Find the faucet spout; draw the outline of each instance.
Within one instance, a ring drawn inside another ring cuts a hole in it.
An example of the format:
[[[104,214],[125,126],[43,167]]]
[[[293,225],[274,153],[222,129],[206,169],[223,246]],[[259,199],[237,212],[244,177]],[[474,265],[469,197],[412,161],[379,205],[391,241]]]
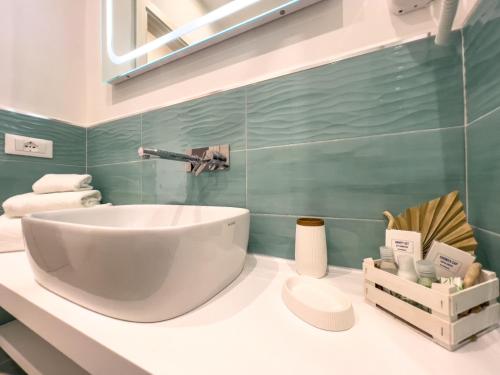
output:
[[[152,157],[188,163],[186,169],[187,172],[191,172],[196,176],[205,171],[212,171],[223,170],[229,168],[229,145],[224,145],[222,146],[216,146],[190,150],[188,151],[192,154],[184,154],[167,151],[154,148],[147,148],[141,147],[138,149],[138,153],[141,159],[149,159]]]
[[[193,162],[198,163],[202,161],[200,157],[196,155],[189,155],[177,153],[172,152],[163,150],[156,149],[152,149],[140,147],[138,151],[139,156],[143,159],[148,159],[154,156],[163,159],[178,161],[185,162]]]

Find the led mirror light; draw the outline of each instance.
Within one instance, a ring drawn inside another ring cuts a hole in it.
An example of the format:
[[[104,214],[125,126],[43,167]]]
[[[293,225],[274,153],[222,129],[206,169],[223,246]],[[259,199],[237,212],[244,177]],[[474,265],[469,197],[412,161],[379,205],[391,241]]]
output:
[[[121,64],[133,60],[150,52],[197,29],[220,20],[245,8],[260,1],[262,0],[234,0],[229,3],[218,8],[211,12],[169,33],[130,52],[123,55],[116,55],[113,48],[113,0],[106,0],[106,25],[107,47],[108,54],[111,61],[116,64]]]
[[[210,46],[324,0],[182,0],[177,1],[167,0],[105,0],[101,2],[102,16],[102,41],[101,45],[103,78],[106,82],[115,84],[191,54]]]

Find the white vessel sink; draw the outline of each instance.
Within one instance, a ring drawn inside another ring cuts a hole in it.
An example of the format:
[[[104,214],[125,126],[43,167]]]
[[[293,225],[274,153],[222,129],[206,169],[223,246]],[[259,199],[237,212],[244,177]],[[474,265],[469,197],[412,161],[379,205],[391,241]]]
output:
[[[161,205],[137,205],[133,206],[113,206],[48,212],[29,215],[21,219],[30,261],[37,281],[52,292],[94,311],[111,317],[138,322],[151,322],[169,319],[185,313],[209,300],[234,280],[242,270],[247,248],[249,232],[249,210],[239,208]]]

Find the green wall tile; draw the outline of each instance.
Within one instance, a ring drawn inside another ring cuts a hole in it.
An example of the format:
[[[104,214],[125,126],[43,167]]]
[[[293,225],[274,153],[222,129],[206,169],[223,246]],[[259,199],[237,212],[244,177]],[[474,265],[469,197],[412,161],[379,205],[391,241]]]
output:
[[[378,247],[385,242],[385,223],[381,221],[361,220],[339,220],[325,219],[325,224],[328,252],[328,263],[333,265],[356,268],[361,268],[363,259],[367,257],[378,257]],[[249,252],[261,254],[277,256],[294,260],[295,244],[295,229],[296,217],[284,216],[272,216],[251,214],[251,230],[249,248]]]
[[[446,48],[436,47],[433,37],[367,54],[317,68],[292,74],[248,87],[248,144],[250,148],[336,139],[423,129],[442,128],[463,125],[463,95],[460,33],[454,33],[454,44]]]
[[[462,128],[451,129],[349,140],[249,151],[248,156],[248,208],[255,213],[306,215],[316,215],[329,217],[381,219],[384,209],[397,213],[403,209],[454,190],[464,191],[464,132]]]
[[[328,257],[330,264],[346,267],[357,268],[362,268],[362,263],[363,259],[368,257],[379,258],[379,247],[385,243],[385,232],[386,224],[384,221],[356,220],[326,220],[325,223],[327,231]]]
[[[137,204],[141,203],[141,177],[142,161],[119,164],[91,167],[88,168],[88,173],[93,175],[93,184],[96,189],[100,190],[103,196],[102,203],[111,203],[115,205],[128,204]]]
[[[490,0],[486,1],[482,1],[481,5],[471,21],[471,24],[464,29],[466,76],[467,83],[466,85],[468,118],[470,122],[500,106],[500,1],[496,0]]]
[[[500,134],[500,108],[467,128],[468,154],[468,177],[469,181],[468,185],[469,195],[469,219],[471,223],[477,226],[500,233],[500,201],[499,197],[500,177],[500,150],[499,146]]]
[[[66,166],[53,164],[26,162],[10,161],[0,160],[0,204],[5,200],[11,196],[19,194],[31,192],[33,183],[45,174],[50,173],[85,173],[85,167],[71,166]]]
[[[87,140],[88,165],[90,166],[139,160],[137,151],[141,144],[141,116],[139,115],[122,119],[107,123],[88,129]]]
[[[475,235],[478,242],[477,257],[477,261],[481,263],[486,269],[496,272],[497,275],[500,275],[500,234],[490,232],[484,230],[480,228],[475,228]]]
[[[148,160],[143,163],[142,186],[144,203],[177,204],[190,204],[224,206],[246,207],[245,180],[245,152],[231,152],[231,166],[229,170],[210,173],[204,173],[196,177],[185,172],[183,163],[165,160]]]
[[[252,214],[251,216],[250,235],[248,252],[275,256],[290,259],[294,259],[294,247],[295,229],[296,217],[256,215]]]
[[[70,125],[52,120],[39,118],[2,110],[0,110],[0,159],[17,161],[42,163],[49,164],[57,164],[85,166],[85,128]],[[51,140],[54,142],[53,149],[53,159],[47,159],[4,154],[4,133],[14,134],[31,137]]]
[[[143,145],[149,147],[163,148],[175,152],[183,152],[188,148],[202,147],[220,144],[230,144],[232,150],[242,150],[245,146],[245,89],[234,90],[146,113],[143,116]]]

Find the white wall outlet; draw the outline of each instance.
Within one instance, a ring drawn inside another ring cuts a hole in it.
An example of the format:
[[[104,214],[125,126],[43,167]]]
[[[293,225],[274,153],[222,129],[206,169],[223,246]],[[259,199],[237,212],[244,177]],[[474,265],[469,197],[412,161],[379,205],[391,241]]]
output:
[[[18,135],[9,134],[5,133],[5,153],[8,154],[19,155],[43,158],[53,158],[53,141],[22,136]]]
[[[401,15],[423,8],[429,6],[433,0],[389,0],[390,4],[390,8],[392,12],[396,14]]]

